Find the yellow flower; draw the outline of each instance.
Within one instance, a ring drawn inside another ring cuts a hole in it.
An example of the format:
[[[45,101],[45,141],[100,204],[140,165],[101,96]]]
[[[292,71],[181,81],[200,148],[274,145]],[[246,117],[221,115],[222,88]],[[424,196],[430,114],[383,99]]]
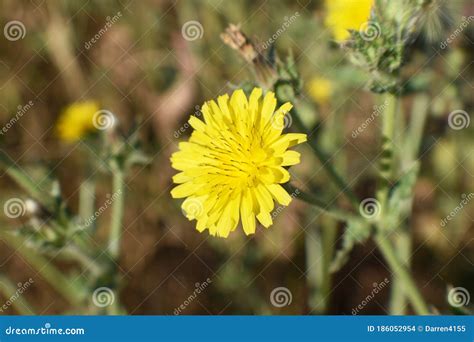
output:
[[[84,101],[82,102],[76,102],[67,107],[61,114],[56,126],[57,132],[60,139],[67,142],[73,142],[82,138],[86,135],[96,130],[94,123],[94,114],[100,110],[99,104],[94,101]]]
[[[335,40],[340,42],[346,40],[350,35],[348,29],[356,30],[360,30],[363,23],[367,22],[370,16],[370,10],[375,0],[326,0],[326,6],[327,14],[325,22],[326,26],[330,28],[335,39]]]
[[[271,213],[274,207],[274,200],[285,206],[290,203],[291,197],[280,184],[288,182],[291,177],[285,166],[295,165],[300,162],[300,154],[295,151],[289,151],[288,148],[306,141],[306,135],[294,133],[281,134],[286,122],[286,115],[293,106],[289,103],[285,103],[276,111],[277,101],[273,92],[268,92],[262,100],[262,89],[255,88],[248,99],[242,90],[235,90],[229,100],[229,95],[220,96],[216,101],[209,101],[202,106],[203,121],[194,116],[189,119],[189,124],[194,130],[188,142],[180,142],[178,151],[171,156],[172,168],[181,171],[173,177],[173,181],[178,184],[171,192],[172,198],[186,198],[182,205],[183,212],[189,220],[197,219],[197,230],[201,232],[208,228],[210,234],[214,236],[226,237],[241,223],[244,231],[247,235],[255,233],[257,219],[263,226],[268,227],[273,223]]]
[[[315,102],[319,104],[326,104],[332,95],[333,91],[333,83],[328,79],[320,77],[313,77],[309,82],[307,86],[307,90],[309,95]]]

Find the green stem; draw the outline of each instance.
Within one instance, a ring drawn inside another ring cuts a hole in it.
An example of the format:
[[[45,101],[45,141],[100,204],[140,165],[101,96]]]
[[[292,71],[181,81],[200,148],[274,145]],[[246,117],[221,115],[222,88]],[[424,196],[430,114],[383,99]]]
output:
[[[399,259],[408,270],[410,270],[411,241],[411,237],[407,226],[403,225],[394,239],[394,244],[397,255]],[[390,307],[389,311],[391,315],[401,315],[405,314],[405,310],[407,302],[407,298],[404,289],[403,281],[395,276],[391,289],[390,302],[389,307]]]
[[[50,209],[53,202],[53,199],[43,191],[39,187],[37,182],[35,182],[20,168],[14,164],[8,156],[4,153],[0,151],[0,168],[3,168],[8,175],[23,189],[32,197],[36,199],[41,203],[47,208]]]
[[[406,267],[398,257],[390,241],[379,233],[376,233],[375,240],[379,248],[395,276],[399,279],[403,285],[404,290],[412,305],[416,313],[420,315],[429,315],[430,312],[423,298]]]
[[[329,158],[326,154],[314,140],[308,137],[308,143],[314,152],[316,156],[329,176],[336,185],[346,196],[350,201],[354,208],[358,208],[359,204],[359,201],[349,186],[344,180],[337,172],[330,162]],[[307,130],[299,115],[298,111],[294,107],[291,111],[293,120],[299,129],[306,132]]]
[[[393,175],[395,160],[394,135],[395,129],[395,119],[398,108],[398,96],[388,93],[385,98],[386,104],[386,109],[383,114],[382,141],[382,156],[380,162],[380,181],[379,190],[377,194],[378,199],[381,205],[381,213],[383,216],[387,209],[387,204],[390,185]]]
[[[111,226],[110,230],[109,237],[108,251],[112,258],[118,259],[120,250],[120,244],[122,233],[124,210],[124,172],[122,168],[118,166],[113,169],[113,193],[112,195],[114,199],[112,207],[112,211]]]
[[[361,219],[357,216],[343,210],[337,208],[331,207],[323,201],[318,198],[314,195],[306,192],[290,184],[285,184],[284,186],[290,193],[295,194],[295,197],[316,207],[320,210],[332,217],[342,221],[355,220],[359,220]]]
[[[75,288],[71,287],[71,281],[67,278],[47,260],[24,245],[22,241],[20,241],[12,235],[6,232],[0,232],[0,236],[26,260],[29,264],[33,266],[42,277],[46,279],[51,286],[67,300],[72,304],[76,306],[80,306],[82,301]]]
[[[423,132],[428,112],[429,104],[429,96],[421,93],[415,96],[411,112],[408,128],[400,127],[400,131],[408,132],[399,140],[402,144],[403,153],[400,157],[401,169],[404,170],[412,166],[416,159],[419,151],[422,140]],[[411,237],[409,227],[409,223],[404,220],[405,224],[402,225],[397,235],[394,239],[395,248],[400,259],[404,263],[409,270],[410,268],[410,259],[412,247]],[[406,297],[403,288],[403,284],[395,278],[391,288],[390,305],[390,314],[395,315],[400,315],[405,314],[404,308],[406,307]],[[400,213],[401,217],[409,216],[411,205]]]
[[[330,266],[334,251],[335,244],[334,242],[337,236],[337,221],[327,216],[322,216],[320,225],[313,223],[306,231],[305,237],[306,243],[305,245],[307,269],[307,279],[310,291],[309,296],[309,303],[313,313],[318,314],[325,314],[329,306],[331,287],[331,275]]]

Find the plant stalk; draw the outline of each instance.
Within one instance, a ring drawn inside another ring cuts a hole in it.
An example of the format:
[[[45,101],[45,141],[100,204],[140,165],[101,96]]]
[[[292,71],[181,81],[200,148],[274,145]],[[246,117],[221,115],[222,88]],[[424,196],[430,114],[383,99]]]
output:
[[[376,233],[375,240],[379,248],[395,276],[403,285],[403,288],[405,293],[409,299],[415,311],[418,315],[429,315],[430,312],[423,298],[405,265],[400,260],[389,239],[382,236],[381,233]]]
[[[316,207],[320,210],[328,215],[341,221],[356,220],[360,220],[361,218],[348,212],[332,207],[312,194],[304,191],[290,184],[285,184],[285,188],[291,193],[299,194],[295,197]]]
[[[124,210],[124,185],[125,187],[124,178],[125,176],[122,167],[118,166],[113,168],[113,192],[112,196],[115,198],[112,205],[112,211],[111,226],[109,235],[109,239],[108,250],[110,255],[113,259],[117,260],[119,256],[123,222]]]

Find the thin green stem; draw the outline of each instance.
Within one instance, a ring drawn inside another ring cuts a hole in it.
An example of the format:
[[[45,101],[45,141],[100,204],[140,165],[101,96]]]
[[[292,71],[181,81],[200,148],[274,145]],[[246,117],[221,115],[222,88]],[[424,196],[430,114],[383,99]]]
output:
[[[285,187],[290,193],[295,194],[295,197],[316,207],[323,212],[327,214],[332,217],[342,221],[355,220],[360,220],[361,218],[348,212],[332,207],[312,194],[304,191],[290,184],[285,184],[284,188]]]
[[[330,159],[317,143],[313,139],[308,139],[308,143],[321,163],[328,175],[331,179],[336,185],[346,196],[350,201],[352,205],[356,208],[359,206],[359,201],[349,186],[330,163]],[[299,129],[307,132],[307,130],[299,115],[298,111],[294,107],[291,112],[293,120]]]
[[[411,240],[408,227],[406,225],[402,225],[396,236],[393,240],[395,249],[399,259],[409,271],[410,270]],[[405,314],[405,310],[407,302],[407,297],[405,293],[404,288],[403,281],[395,276],[391,289],[390,302],[389,307],[389,311],[391,315],[401,315]]]
[[[42,277],[46,279],[51,286],[67,300],[72,304],[76,306],[81,306],[82,301],[76,290],[71,285],[71,281],[66,277],[47,260],[27,247],[13,235],[6,232],[0,232],[1,238],[5,241],[21,255],[29,264],[33,266]]]
[[[306,230],[305,238],[306,242],[305,246],[307,265],[307,279],[309,287],[309,303],[313,313],[318,314],[324,314],[329,306],[331,287],[331,275],[330,266],[334,253],[335,241],[338,232],[337,227],[337,221],[327,216],[321,216],[320,224],[314,223]]]
[[[124,212],[124,177],[125,177],[123,169],[120,167],[115,167],[113,170],[113,197],[111,225],[109,237],[108,251],[112,258],[118,259],[120,250],[120,244],[122,233],[123,220]]]
[[[376,233],[375,240],[379,248],[387,262],[391,270],[403,285],[403,288],[413,307],[416,313],[420,315],[429,315],[430,312],[417,286],[413,280],[407,268],[399,258],[390,241],[390,240],[381,235],[381,233]]]

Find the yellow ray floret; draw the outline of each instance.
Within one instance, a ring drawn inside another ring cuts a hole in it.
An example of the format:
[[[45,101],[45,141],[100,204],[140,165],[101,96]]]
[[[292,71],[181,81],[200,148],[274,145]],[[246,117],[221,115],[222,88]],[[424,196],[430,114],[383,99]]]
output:
[[[333,35],[336,41],[341,42],[349,38],[350,34],[348,30],[360,30],[362,25],[369,20],[371,9],[374,3],[374,0],[325,0],[327,13],[325,21],[326,26],[331,29]]]
[[[247,235],[255,233],[257,219],[264,227],[269,227],[272,223],[271,213],[274,208],[274,201],[286,206],[290,203],[291,197],[280,184],[289,182],[290,176],[285,166],[297,165],[300,161],[299,153],[288,148],[306,141],[306,135],[293,133],[282,134],[286,115],[292,107],[291,103],[286,103],[276,110],[277,101],[273,92],[268,92],[262,100],[262,89],[255,88],[248,99],[242,90],[236,90],[230,98],[226,95],[220,96],[216,101],[209,101],[202,106],[203,121],[193,115],[188,122],[194,129],[188,142],[180,142],[178,151],[171,156],[172,167],[180,172],[173,177],[174,183],[179,184],[170,193],[175,198],[186,198],[181,206],[188,219],[197,221],[197,230],[201,232],[208,228],[211,235],[225,237],[240,224]]]

